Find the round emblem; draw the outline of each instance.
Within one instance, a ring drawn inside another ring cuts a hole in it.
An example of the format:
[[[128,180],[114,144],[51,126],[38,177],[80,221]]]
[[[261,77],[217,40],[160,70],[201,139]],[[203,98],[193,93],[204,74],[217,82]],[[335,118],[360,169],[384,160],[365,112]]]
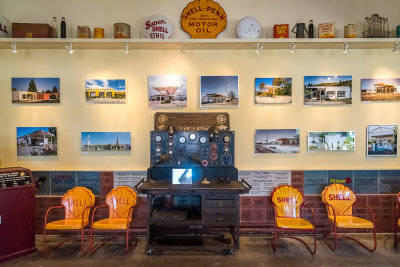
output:
[[[236,28],[236,34],[238,38],[243,38],[241,39],[248,38],[259,38],[260,35],[262,30],[261,24],[258,21],[258,20],[252,17],[244,17],[237,23]]]
[[[153,15],[145,19],[145,21],[142,30],[143,35],[147,38],[152,39],[168,39],[169,37],[172,33],[173,28],[172,24],[168,18],[162,15],[156,14],[158,15]]]
[[[161,124],[165,124],[168,120],[168,118],[165,114],[161,114],[158,118],[158,122]]]
[[[226,122],[226,116],[224,115],[218,115],[217,118],[217,123],[220,124],[225,124]]]

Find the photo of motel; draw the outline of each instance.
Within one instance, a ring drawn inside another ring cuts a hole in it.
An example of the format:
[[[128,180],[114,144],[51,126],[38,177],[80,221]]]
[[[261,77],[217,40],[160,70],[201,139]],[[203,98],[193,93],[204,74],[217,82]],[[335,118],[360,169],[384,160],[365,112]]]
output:
[[[60,78],[12,78],[12,103],[27,103],[31,104],[40,103],[60,103]]]

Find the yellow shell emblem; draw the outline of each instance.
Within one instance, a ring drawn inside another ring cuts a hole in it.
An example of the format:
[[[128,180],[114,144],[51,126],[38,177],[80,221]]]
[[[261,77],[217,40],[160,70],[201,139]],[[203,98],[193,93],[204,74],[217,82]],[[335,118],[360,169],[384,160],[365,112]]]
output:
[[[223,8],[217,3],[211,0],[195,0],[187,5],[182,12],[181,17],[181,28],[185,31],[194,39],[215,39],[219,33],[223,31],[226,28],[227,18],[226,14]]]

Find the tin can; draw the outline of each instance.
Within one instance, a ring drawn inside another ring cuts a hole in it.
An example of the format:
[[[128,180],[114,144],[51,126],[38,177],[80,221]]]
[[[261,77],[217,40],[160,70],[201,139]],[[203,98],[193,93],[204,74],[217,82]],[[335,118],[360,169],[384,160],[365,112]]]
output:
[[[274,38],[289,38],[289,24],[275,24],[273,28],[274,30]]]
[[[98,27],[94,28],[94,38],[104,38],[104,29],[102,28],[101,28]]]
[[[357,38],[357,26],[353,24],[348,24],[348,25],[344,27],[344,38]]]
[[[90,38],[90,28],[87,26],[77,26],[77,38]]]
[[[114,38],[130,38],[130,25],[125,23],[115,23],[114,26]]]
[[[400,38],[400,26],[399,24],[396,28],[396,38]]]

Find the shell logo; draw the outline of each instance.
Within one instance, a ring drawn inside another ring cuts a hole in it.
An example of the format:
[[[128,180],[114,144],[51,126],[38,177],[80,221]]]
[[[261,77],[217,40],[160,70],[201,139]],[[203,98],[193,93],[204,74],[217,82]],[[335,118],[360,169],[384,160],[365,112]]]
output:
[[[196,0],[189,3],[183,10],[181,16],[181,28],[185,31],[194,39],[215,39],[219,33],[223,31],[226,27],[227,21],[227,17],[225,12],[223,8],[217,3],[211,0]]]

